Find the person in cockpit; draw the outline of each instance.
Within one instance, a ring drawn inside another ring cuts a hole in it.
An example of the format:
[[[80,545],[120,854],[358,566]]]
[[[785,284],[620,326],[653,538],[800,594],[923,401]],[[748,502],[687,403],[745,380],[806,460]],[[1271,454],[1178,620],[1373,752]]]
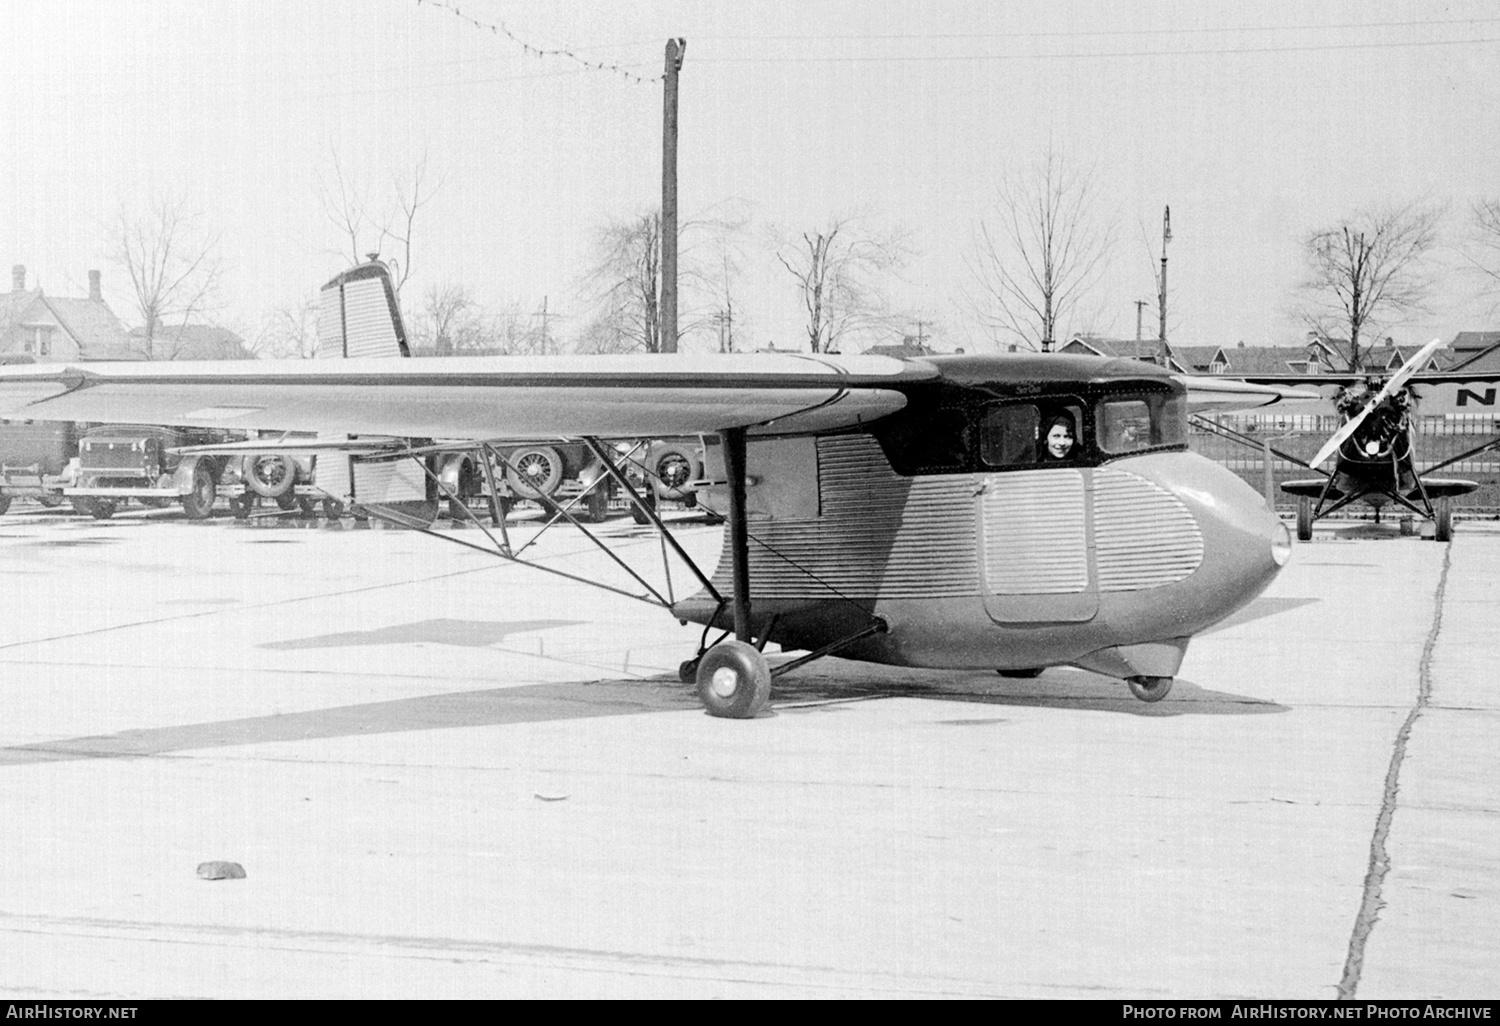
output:
[[[1042,434],[1043,449],[1042,458],[1044,462],[1066,460],[1072,455],[1076,442],[1076,433],[1072,417],[1066,414],[1061,414],[1051,418],[1044,423]]]

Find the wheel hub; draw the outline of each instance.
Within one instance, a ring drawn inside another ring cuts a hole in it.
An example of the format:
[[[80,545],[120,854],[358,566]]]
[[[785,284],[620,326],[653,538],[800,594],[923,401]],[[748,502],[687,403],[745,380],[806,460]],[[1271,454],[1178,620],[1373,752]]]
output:
[[[738,689],[739,681],[738,675],[734,669],[727,667],[721,667],[714,671],[710,683],[710,687],[715,696],[722,699],[730,699]]]

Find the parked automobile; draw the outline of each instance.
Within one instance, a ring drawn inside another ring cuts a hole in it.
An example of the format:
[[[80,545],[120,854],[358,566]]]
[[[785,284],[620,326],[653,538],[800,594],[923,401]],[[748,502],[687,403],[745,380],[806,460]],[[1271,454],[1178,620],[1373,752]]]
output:
[[[129,425],[105,425],[87,429],[78,441],[78,454],[70,471],[74,484],[62,489],[77,511],[103,520],[113,515],[119,506],[133,499],[149,507],[162,508],[178,500],[189,518],[204,519],[212,512],[226,457],[211,455],[179,455],[172,450],[188,446],[221,444],[238,436],[209,429]]]

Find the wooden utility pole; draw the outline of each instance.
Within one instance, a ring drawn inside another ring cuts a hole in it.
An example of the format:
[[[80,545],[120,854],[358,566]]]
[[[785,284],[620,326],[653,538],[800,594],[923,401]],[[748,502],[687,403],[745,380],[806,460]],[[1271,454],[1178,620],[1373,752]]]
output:
[[[677,352],[677,279],[677,147],[678,125],[678,73],[682,64],[686,43],[684,37],[667,40],[665,47],[661,233],[661,324],[660,352]]]
[[[1170,352],[1167,341],[1167,244],[1171,239],[1170,216],[1170,206],[1164,207],[1164,219],[1161,264],[1159,283],[1159,312],[1160,316],[1158,341],[1159,345],[1158,357],[1161,366],[1168,367],[1170,360]]]

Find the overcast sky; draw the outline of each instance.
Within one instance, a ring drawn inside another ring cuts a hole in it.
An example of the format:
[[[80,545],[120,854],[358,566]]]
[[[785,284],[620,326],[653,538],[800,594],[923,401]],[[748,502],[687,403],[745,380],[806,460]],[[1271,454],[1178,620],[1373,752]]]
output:
[[[681,77],[680,206],[684,219],[736,200],[759,222],[799,231],[851,213],[910,231],[916,255],[896,289],[899,305],[936,324],[938,349],[989,350],[963,302],[975,221],[992,211],[999,175],[1049,145],[1097,169],[1099,203],[1119,224],[1119,240],[1083,327],[1134,337],[1136,300],[1153,298],[1163,205],[1172,207],[1170,336],[1181,344],[1292,342],[1304,329],[1289,315],[1306,233],[1361,208],[1425,197],[1450,204],[1445,237],[1460,240],[1473,199],[1500,194],[1499,6],[1492,2],[1208,3],[833,0],[690,2],[450,0],[7,0],[1,5],[0,266],[21,263],[49,294],[83,295],[89,268],[103,268],[106,296],[127,324],[136,322],[106,241],[119,210],[155,194],[185,194],[222,239],[231,272],[219,320],[250,337],[274,308],[297,306],[349,262],[316,197],[335,154],[375,201],[425,154],[437,194],[419,214],[407,312],[433,284],[462,282],[481,303],[539,309],[545,297],[565,336],[587,317],[576,290],[597,224],[650,210],[660,202],[662,44],[670,36],[689,40]],[[766,251],[751,246],[740,311],[745,341],[797,345],[802,314],[789,277]],[[1400,342],[1493,326],[1489,305],[1452,255],[1429,316],[1392,330]],[[538,57],[524,47],[573,52]]]

